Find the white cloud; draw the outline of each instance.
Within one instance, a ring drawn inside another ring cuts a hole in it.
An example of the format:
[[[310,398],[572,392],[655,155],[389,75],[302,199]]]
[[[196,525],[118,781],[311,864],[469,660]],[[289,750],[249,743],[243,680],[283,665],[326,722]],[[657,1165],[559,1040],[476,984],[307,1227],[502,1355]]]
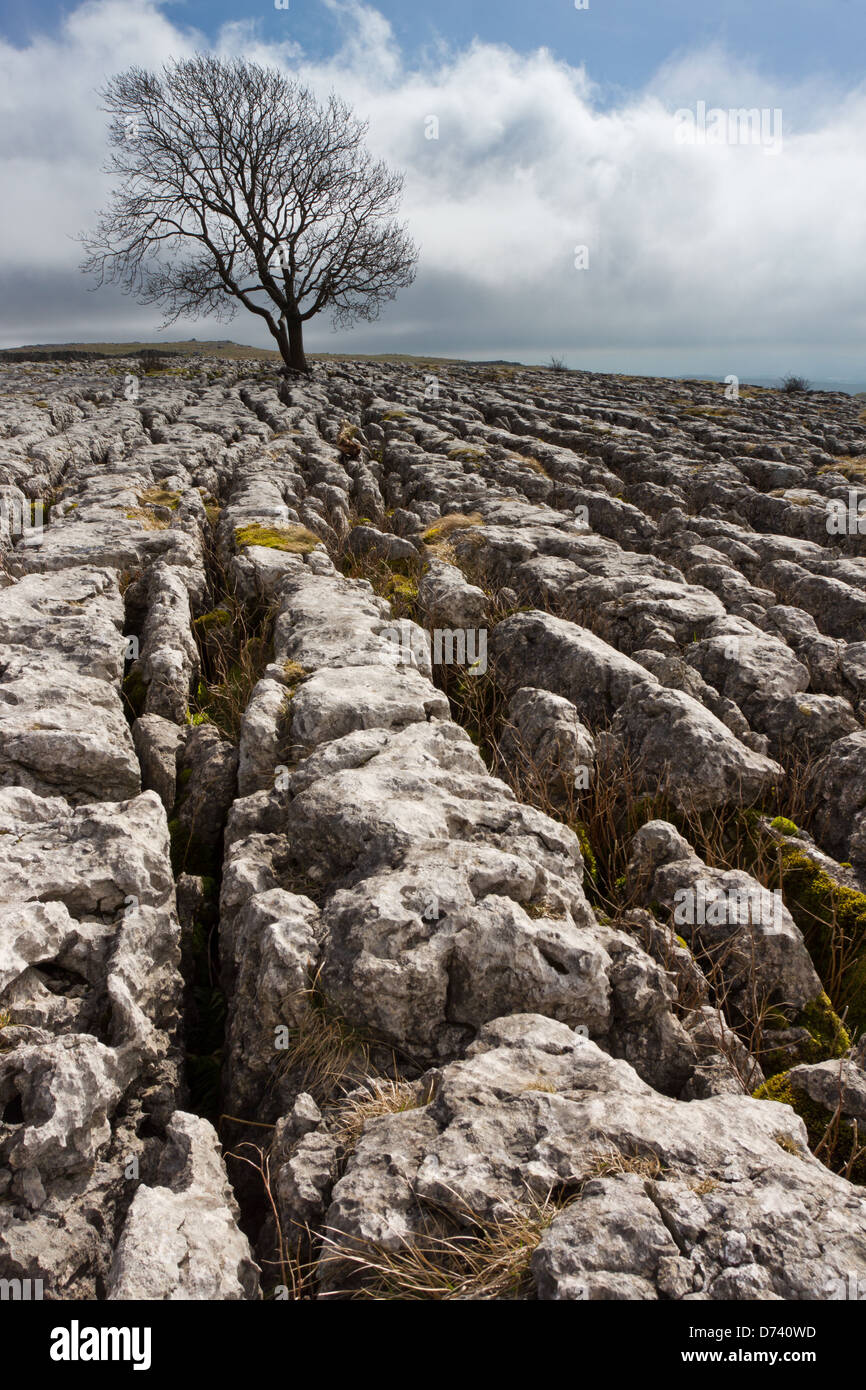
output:
[[[586,366],[618,349],[660,369],[703,370],[711,363],[739,373],[803,368],[837,372],[859,352],[866,326],[866,294],[862,273],[866,178],[866,91],[835,92],[825,79],[786,90],[720,48],[673,56],[645,91],[602,108],[590,76],[542,50],[526,55],[478,41],[459,53],[441,47],[416,69],[406,67],[385,17],[357,0],[325,0],[344,28],[344,43],[328,62],[306,62],[291,39],[268,45],[248,20],[223,27],[214,49],[283,64],[324,94],[334,86],[369,120],[373,148],[406,171],[405,214],[423,250],[417,284],[387,308],[379,326],[339,340],[359,351],[387,346],[508,356],[571,352]],[[23,51],[0,45],[7,120],[14,114],[19,135],[2,140],[2,178],[14,216],[4,235],[6,272],[41,268],[76,277],[77,249],[67,237],[90,223],[103,197],[103,120],[93,91],[110,73],[134,62],[148,67],[208,45],[147,0],[90,0],[69,16],[57,39],[42,38]],[[674,143],[673,110],[703,99],[710,105],[782,107],[783,150],[775,156],[747,146],[689,147]],[[85,297],[72,280],[63,312],[81,303],[75,335],[81,337],[99,296]],[[574,247],[589,245],[590,270],[574,269]],[[255,328],[239,316],[229,332],[254,340]],[[434,114],[439,120],[439,140],[425,139],[425,119]],[[71,321],[47,336],[71,337]],[[113,315],[117,301],[110,296],[99,302]],[[325,332],[318,345],[335,345]],[[14,337],[28,336],[18,321]]]

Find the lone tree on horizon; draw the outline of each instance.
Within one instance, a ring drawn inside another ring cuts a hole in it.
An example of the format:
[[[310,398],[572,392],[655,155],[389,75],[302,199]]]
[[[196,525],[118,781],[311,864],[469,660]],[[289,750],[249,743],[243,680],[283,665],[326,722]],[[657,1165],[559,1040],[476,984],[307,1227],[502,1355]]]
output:
[[[334,327],[377,317],[382,303],[413,282],[418,251],[396,216],[404,179],[371,156],[364,144],[367,128],[334,93],[321,105],[309,89],[275,69],[250,62],[198,55],[190,60],[168,62],[159,75],[134,67],[110,79],[101,94],[110,117],[109,140],[113,151],[106,171],[121,177],[94,233],[81,238],[87,254],[81,269],[122,287],[142,304],[162,304],[165,327],[180,318],[213,314],[224,321],[234,317],[239,303],[264,320],[289,370],[307,372],[302,325],[321,311],[332,310]]]

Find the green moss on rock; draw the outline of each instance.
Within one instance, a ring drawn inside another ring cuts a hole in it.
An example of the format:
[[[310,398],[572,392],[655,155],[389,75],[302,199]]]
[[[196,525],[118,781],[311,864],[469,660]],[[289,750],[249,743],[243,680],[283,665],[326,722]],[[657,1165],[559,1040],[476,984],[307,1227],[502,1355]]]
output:
[[[838,967],[838,954],[841,945],[848,959],[840,992],[834,1002],[839,1009],[847,1008],[848,1021],[858,1034],[866,1028],[866,894],[837,883],[804,852],[785,845],[781,853],[781,875],[786,904],[799,921],[818,972],[825,979],[830,979]]]
[[[795,836],[800,834],[799,829],[793,821],[781,815],[774,818],[770,823],[772,829],[788,836]]]
[[[827,995],[823,991],[818,997],[807,1004],[795,1020],[795,1025],[807,1028],[812,1038],[816,1054],[802,1060],[824,1060],[841,1057],[850,1050],[851,1044],[850,1036],[833,1008]]]
[[[300,664],[291,660],[287,660],[283,666],[283,674],[288,684],[293,687],[306,678],[309,674],[306,669]]]
[[[577,822],[573,828],[578,838],[586,870],[590,877],[594,882],[597,876],[597,861],[590,842],[586,825],[582,822]]]
[[[320,538],[303,525],[295,525],[268,527],[256,524],[235,528],[235,542],[238,547],[257,546],[275,549],[291,553],[308,554],[320,543]]]
[[[389,598],[401,599],[408,603],[414,602],[418,596],[418,582],[409,576],[395,573],[389,578],[386,588],[386,593]]]
[[[767,1076],[787,1071],[793,1065],[801,1063],[811,1064],[844,1056],[851,1047],[851,1038],[824,991],[811,1001],[791,1020],[779,1009],[770,1010],[764,1019],[766,1052],[761,1055],[761,1063]],[[771,1045],[774,1031],[792,1029],[805,1030],[808,1036],[800,1042],[774,1048]]]
[[[810,1148],[814,1151],[824,1140],[833,1117],[824,1107],[813,1100],[808,1094],[792,1085],[790,1073],[786,1071],[771,1078],[753,1092],[753,1099],[768,1100],[789,1105],[805,1124]],[[850,1122],[840,1118],[833,1134],[832,1130],[819,1156],[828,1168],[836,1172],[845,1171],[852,1155],[860,1146],[856,1131]],[[847,1174],[852,1182],[866,1185],[866,1155],[861,1154]],[[780,1141],[780,1147],[788,1147]]]
[[[232,614],[226,608],[216,608],[207,613],[203,614],[194,620],[194,626],[203,631],[207,631],[215,627],[228,626],[232,620]]]

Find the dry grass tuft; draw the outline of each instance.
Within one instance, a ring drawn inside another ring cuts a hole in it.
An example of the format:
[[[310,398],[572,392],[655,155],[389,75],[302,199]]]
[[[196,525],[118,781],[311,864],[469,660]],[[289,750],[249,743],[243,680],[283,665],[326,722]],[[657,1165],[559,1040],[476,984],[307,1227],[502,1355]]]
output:
[[[361,444],[355,437],[358,431],[358,426],[347,421],[342,421],[336,440],[336,447],[343,456],[349,458],[357,458],[361,453]]]
[[[455,530],[480,526],[484,524],[481,514],[477,512],[467,514],[461,513],[452,513],[441,517],[422,534],[422,540],[427,543],[435,542],[443,540]]]
[[[347,1154],[353,1151],[368,1121],[386,1115],[404,1112],[425,1106],[433,1096],[430,1090],[422,1094],[417,1084],[410,1083],[403,1080],[371,1076],[365,1080],[363,1089],[346,1097],[333,1111],[333,1131]]]
[[[298,1091],[307,1091],[319,1105],[332,1103],[334,1098],[365,1084],[370,1072],[370,1041],[354,1028],[328,1004],[315,980],[307,993],[310,1005],[297,1028],[290,1030],[288,1049],[282,1054],[274,1079],[291,1074]]]
[[[549,1195],[546,1199],[531,1198],[526,1207],[498,1220],[479,1222],[467,1207],[461,1214],[464,1224],[462,1230],[453,1214],[424,1201],[420,1229],[395,1250],[374,1242],[355,1249],[325,1233],[322,1250],[347,1268],[347,1287],[326,1296],[357,1300],[398,1301],[437,1300],[526,1300],[535,1296],[530,1258],[550,1223],[563,1206]]]
[[[154,485],[137,495],[140,505],[165,507],[172,511],[176,510],[181,500],[178,492],[167,489],[158,485]]]
[[[633,1172],[648,1181],[658,1178],[665,1170],[653,1152],[627,1154],[612,1145],[596,1154],[590,1153],[582,1178],[567,1191],[547,1193],[543,1198],[528,1191],[524,1202],[499,1219],[480,1219],[460,1197],[448,1210],[425,1199],[418,1199],[421,1215],[417,1230],[394,1249],[382,1243],[350,1244],[342,1233],[323,1234],[323,1255],[345,1269],[345,1287],[327,1296],[363,1300],[486,1300],[531,1300],[536,1296],[531,1267],[533,1253],[553,1219],[579,1197],[584,1184],[593,1178]],[[541,1077],[539,1086],[527,1089],[550,1090]]]
[[[139,522],[144,530],[153,531],[168,529],[169,521],[160,517],[146,507],[128,508],[125,512],[126,519]]]

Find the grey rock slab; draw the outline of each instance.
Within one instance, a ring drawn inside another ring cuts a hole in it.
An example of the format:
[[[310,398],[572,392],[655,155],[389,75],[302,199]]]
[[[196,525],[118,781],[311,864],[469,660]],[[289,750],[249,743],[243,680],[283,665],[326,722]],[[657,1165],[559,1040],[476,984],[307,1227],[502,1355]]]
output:
[[[453,628],[477,628],[485,625],[488,600],[482,589],[467,582],[461,570],[455,566],[436,559],[431,559],[419,583],[418,592],[418,601],[430,625]]]
[[[16,646],[52,655],[58,665],[71,666],[84,675],[117,682],[123,671],[123,604],[117,586],[116,574],[112,570],[81,568],[45,574],[27,575],[0,591],[0,646]]]
[[[45,795],[62,794],[75,804],[99,798],[121,802],[140,791],[140,773],[129,728],[123,714],[118,691],[109,683],[61,665],[49,655],[26,654],[23,650],[6,648],[0,659],[0,784],[23,786]]]
[[[570,789],[577,779],[579,785],[587,788],[595,762],[595,743],[591,733],[581,722],[571,702],[548,691],[531,687],[520,687],[510,699],[507,711],[507,723],[500,741],[500,751],[510,764],[522,770],[524,776],[541,781],[553,799],[567,803]]]
[[[176,799],[178,754],[185,744],[188,729],[156,714],[144,714],[134,721],[132,731],[134,746],[141,767],[142,785],[143,790],[152,790],[157,793],[168,815],[172,813]]]
[[[813,832],[821,845],[838,859],[853,862],[858,868],[866,870],[866,730],[860,730],[840,738],[830,746],[814,768],[810,784],[811,795],[815,812]]]
[[[660,821],[650,821],[639,830],[631,842],[628,877],[645,902],[657,901],[671,913],[674,930],[712,957],[718,956],[718,967],[727,984],[733,1003],[739,994],[746,1014],[757,985],[766,998],[798,1010],[821,995],[822,986],[795,921],[781,900],[742,870],[709,868],[671,824]]]
[[[290,693],[284,673],[280,673],[280,679],[266,674],[255,685],[242,717],[238,754],[238,795],[242,797],[274,785],[275,770],[281,763],[282,746],[287,736],[290,713]],[[280,668],[272,667],[275,672]]]
[[[357,729],[374,728],[400,729],[412,723],[449,718],[448,699],[417,671],[406,669],[399,672],[381,664],[373,666],[354,665],[345,669],[327,668],[317,671],[297,688],[291,702],[291,740],[297,746],[310,747],[339,738]]]
[[[561,1023],[531,1015],[513,1015],[489,1023],[465,1056],[433,1074],[434,1097],[426,1106],[368,1122],[343,1175],[334,1187],[326,1221],[331,1235],[319,1264],[324,1296],[349,1290],[364,1277],[363,1260],[377,1260],[379,1251],[404,1252],[422,1239],[435,1211],[458,1233],[472,1221],[487,1225],[522,1219],[528,1243],[536,1242],[531,1264],[538,1296],[546,1299],[623,1297],[719,1299],[739,1296],[796,1299],[820,1298],[838,1277],[866,1272],[866,1195],[826,1169],[809,1153],[803,1124],[787,1106],[726,1095],[687,1103],[658,1096],[622,1061],[614,1060]],[[535,1217],[559,1190],[580,1193],[548,1222]]]
[[[844,1117],[857,1121],[861,1131],[866,1122],[866,1071],[851,1058],[794,1066],[787,1074],[791,1087],[796,1091],[803,1092],[813,1101],[824,1107],[828,1112],[828,1120],[839,1110]]]
[[[167,1141],[156,1183],[139,1185],[125,1220],[108,1277],[107,1294],[108,1301],[147,1300],[247,1300],[259,1297],[259,1271],[252,1258],[248,1240],[238,1226],[238,1210],[224,1167],[216,1134],[207,1120],[177,1110],[167,1127]]]
[[[312,992],[319,955],[319,911],[309,899],[276,889],[254,895],[235,918],[223,918],[220,935],[221,961],[231,1008],[226,1043],[225,1098],[233,1116],[259,1118],[276,1103],[278,1092],[267,1102],[264,1092],[277,1081],[281,1061],[285,1058],[288,1030],[296,1028],[312,1009]]]
[[[783,775],[780,765],[747,747],[712,713],[684,692],[658,686],[635,689],[623,700],[607,732],[598,741],[600,758],[616,764],[627,755],[637,785],[648,791],[663,790],[680,810],[700,811],[713,807],[752,804],[768,792]]]
[[[490,636],[489,647],[498,679],[509,694],[526,685],[539,686],[570,701],[580,716],[591,724],[612,716],[635,686],[642,693],[659,684],[657,680],[640,665],[585,628],[543,612],[534,611],[515,615],[497,624]]]

